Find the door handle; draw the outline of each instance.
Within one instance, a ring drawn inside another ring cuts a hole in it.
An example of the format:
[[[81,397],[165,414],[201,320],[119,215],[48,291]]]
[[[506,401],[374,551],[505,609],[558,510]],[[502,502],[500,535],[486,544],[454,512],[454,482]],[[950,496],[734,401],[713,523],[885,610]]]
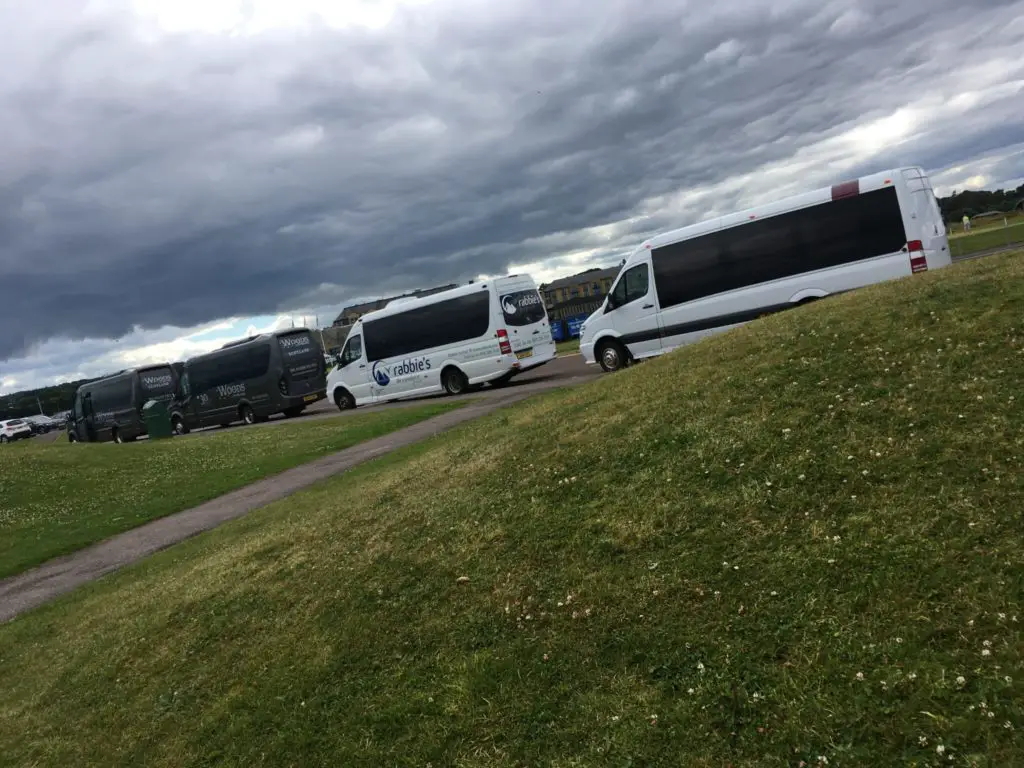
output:
[[[645,309],[653,308],[654,307],[653,303],[649,303],[644,305],[643,304],[642,308]]]
[[[359,368],[364,369],[366,367],[365,364],[361,364],[360,366],[359,364]]]

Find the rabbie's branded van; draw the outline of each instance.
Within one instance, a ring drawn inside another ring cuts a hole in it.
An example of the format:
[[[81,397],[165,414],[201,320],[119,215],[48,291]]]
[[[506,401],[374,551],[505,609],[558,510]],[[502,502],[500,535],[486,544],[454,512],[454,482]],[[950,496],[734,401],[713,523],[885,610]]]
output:
[[[328,376],[327,392],[342,411],[361,405],[446,392],[455,396],[483,383],[501,387],[518,374],[549,362],[555,357],[555,346],[545,307],[533,278],[518,275],[470,284],[423,297],[396,299],[380,310],[366,314],[353,325],[340,356],[339,366]]]

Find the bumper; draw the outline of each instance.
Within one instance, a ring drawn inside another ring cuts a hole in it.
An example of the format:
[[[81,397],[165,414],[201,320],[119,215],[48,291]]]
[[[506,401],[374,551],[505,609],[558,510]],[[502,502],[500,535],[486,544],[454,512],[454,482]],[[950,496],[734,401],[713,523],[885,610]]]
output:
[[[583,342],[581,341],[579,349],[582,356],[587,364],[595,364],[596,360],[594,350],[594,344],[592,341],[588,342]]]
[[[327,398],[326,390],[320,390],[303,395],[290,396],[285,398],[287,407],[293,407],[311,405]]]

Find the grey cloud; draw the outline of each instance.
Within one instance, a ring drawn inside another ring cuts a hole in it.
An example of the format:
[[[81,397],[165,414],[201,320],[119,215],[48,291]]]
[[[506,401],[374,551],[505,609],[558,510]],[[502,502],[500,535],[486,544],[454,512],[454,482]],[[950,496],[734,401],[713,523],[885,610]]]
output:
[[[442,3],[402,12],[385,32],[314,30],[299,39],[284,33],[216,40],[184,35],[143,44],[124,17],[82,17],[68,0],[62,8],[36,3],[26,29],[39,38],[15,51],[13,72],[0,76],[0,131],[11,138],[14,160],[0,164],[0,270],[9,298],[0,305],[0,360],[49,337],[119,337],[135,327],[191,326],[229,315],[271,313],[285,307],[342,303],[345,298],[462,279],[590,246],[606,262],[652,231],[701,218],[708,210],[659,213],[621,230],[610,244],[579,230],[630,217],[650,198],[711,184],[785,158],[870,116],[883,116],[937,87],[951,71],[1003,55],[1021,60],[1024,48],[1011,25],[1024,3],[938,0],[928,4],[795,0],[767,5],[738,0],[708,4],[592,2]],[[915,162],[935,169],[1020,140],[1020,97],[1010,96],[975,113],[954,130],[935,129],[864,164]],[[734,191],[713,201],[727,208],[743,195]]]

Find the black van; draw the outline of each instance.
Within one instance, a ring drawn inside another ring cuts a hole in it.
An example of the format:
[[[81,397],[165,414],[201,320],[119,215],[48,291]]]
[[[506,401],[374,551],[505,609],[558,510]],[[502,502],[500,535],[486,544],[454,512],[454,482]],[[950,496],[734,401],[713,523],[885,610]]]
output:
[[[188,359],[181,367],[178,393],[171,409],[171,419],[175,433],[184,434],[194,429],[217,425],[226,426],[238,421],[248,424],[265,420],[279,412],[289,417],[297,416],[309,405],[326,398],[326,367],[320,346],[308,329],[292,329],[248,338],[230,343],[215,351]]]
[[[171,401],[177,389],[178,376],[170,364],[162,364],[124,371],[115,375],[81,385],[76,392],[72,410],[66,422],[69,442],[120,442],[131,441],[147,434],[142,409],[149,400]]]

